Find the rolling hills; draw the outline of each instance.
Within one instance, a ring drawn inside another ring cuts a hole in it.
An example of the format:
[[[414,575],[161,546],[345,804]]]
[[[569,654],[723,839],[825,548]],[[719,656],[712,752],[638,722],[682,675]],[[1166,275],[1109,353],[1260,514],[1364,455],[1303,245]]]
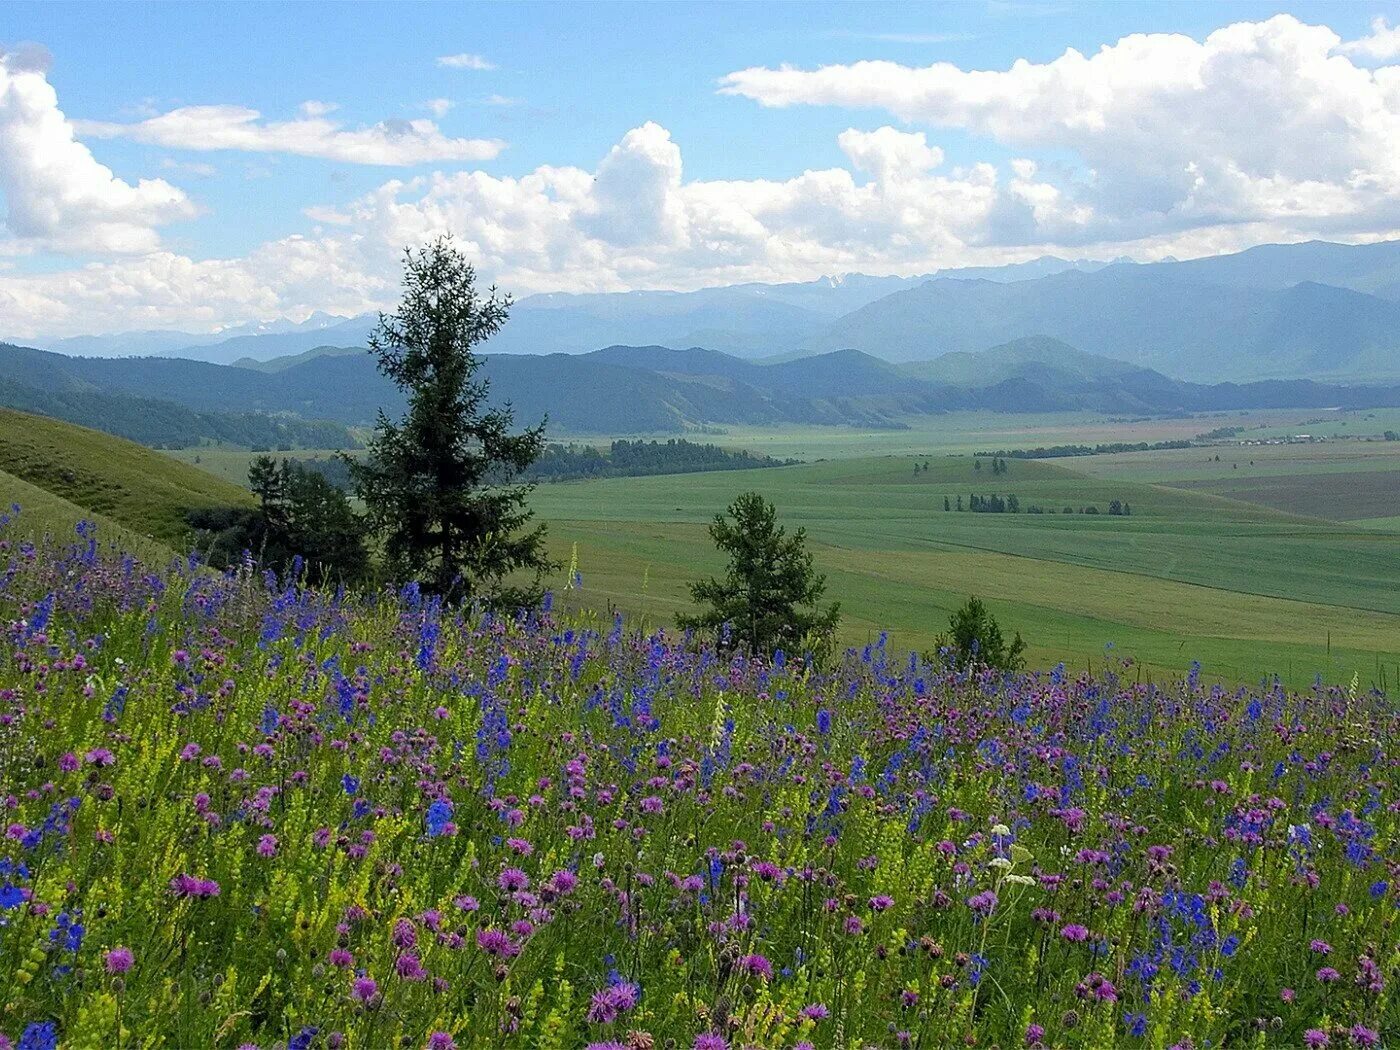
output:
[[[0,501],[24,503],[28,490],[14,491],[6,480],[12,478],[51,496],[34,520],[37,526],[49,528],[73,507],[173,549],[183,549],[191,542],[192,531],[187,519],[191,511],[230,507],[252,507],[252,498],[246,490],[130,441],[57,420],[0,408]],[[31,528],[22,508],[23,528]]]
[[[1014,413],[1069,411],[1166,414],[1253,408],[1400,405],[1400,386],[1342,387],[1300,379],[1215,385],[1186,383],[1148,368],[1085,352],[1054,339],[1037,335],[975,353],[956,353],[901,367],[854,348],[757,363],[711,349],[613,345],[587,354],[487,354],[482,368],[496,402],[511,402],[522,424],[548,418],[552,434],[674,433],[717,426],[811,426],[903,427],[908,418],[967,409]],[[353,447],[356,441],[346,428],[372,424],[380,407],[396,414],[405,402],[365,351],[330,347],[277,360],[234,367],[174,358],[78,358],[0,344],[0,404],[42,412],[154,444],[198,445],[201,439],[248,445],[290,444],[300,447]]]
[[[1049,336],[1093,353],[1161,370],[1175,378],[1202,381],[1240,381],[1307,376],[1373,381],[1400,377],[1400,304],[1348,289],[1308,282],[1278,290],[1198,283],[1144,266],[1116,265],[1091,273],[1068,272],[1027,282],[936,280],[896,293],[841,318],[808,344],[816,351],[851,346],[893,361],[920,361],[1036,335]]]
[[[90,358],[72,357],[0,343],[0,406],[44,415],[95,428],[145,444],[180,447],[220,441],[237,445],[352,448],[359,444],[343,425],[289,411],[268,410],[256,402],[257,376],[245,382],[245,371],[192,361],[158,358]]]

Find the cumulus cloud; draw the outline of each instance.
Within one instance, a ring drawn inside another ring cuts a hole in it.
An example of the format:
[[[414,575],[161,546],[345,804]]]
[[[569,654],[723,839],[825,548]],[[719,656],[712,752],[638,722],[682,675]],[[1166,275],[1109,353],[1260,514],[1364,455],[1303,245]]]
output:
[[[850,166],[807,171],[786,180],[684,180],[681,150],[665,128],[651,122],[629,131],[594,168],[543,166],[518,178],[466,171],[389,181],[342,207],[308,207],[304,214],[319,226],[312,235],[273,241],[242,259],[197,262],[165,252],[66,273],[0,277],[0,312],[20,335],[174,326],[210,328],[254,318],[304,315],[317,308],[346,314],[389,304],[396,292],[400,249],[450,231],[485,277],[514,292],[698,286],[744,280],[781,280],[857,270],[916,271],[993,258],[986,231],[1008,193],[1031,210],[1032,222],[1064,221],[1050,190],[1038,191],[1034,171],[1026,168],[1006,187],[990,164],[943,172],[943,155],[918,132],[849,129],[837,139]]]
[[[451,55],[441,56],[437,59],[437,64],[443,67],[457,69],[464,69],[478,71],[489,71],[497,68],[494,64],[478,54],[464,52]]]
[[[1049,253],[1097,257],[1194,256],[1313,237],[1358,241],[1400,236],[1400,65],[1362,68],[1334,32],[1283,17],[1224,28],[1202,40],[1162,34],[1130,36],[1087,56],[1071,50],[1047,63],[1018,62],[1000,72],[866,62],[811,70],[753,68],[726,77],[722,89],[769,106],[820,105],[884,109],[907,125],[849,127],[837,136],[841,162],[770,179],[687,179],[682,147],[659,122],[647,122],[627,132],[590,167],[545,165],[510,176],[463,168],[392,179],[348,202],[307,206],[305,235],[281,238],[235,260],[194,260],[162,250],[58,273],[0,273],[0,315],[14,336],[150,327],[204,328],[325,309],[347,314],[390,304],[396,295],[400,249],[450,231],[486,277],[512,292],[690,288],[744,281],[802,280],[837,272],[920,273],[946,267],[1013,262]],[[268,149],[295,139],[358,153],[382,151],[390,130],[348,131],[313,114],[280,126],[243,109],[192,120],[176,139],[263,144],[204,148]],[[150,192],[113,179],[68,131],[67,142],[79,152],[63,170],[97,167],[112,198]],[[959,159],[937,138],[942,127],[970,132],[972,160]],[[141,230],[149,247],[161,197],[153,192]],[[997,164],[975,160],[978,137],[997,143]],[[168,114],[122,128],[177,125]],[[14,165],[9,148],[0,154],[0,173]],[[342,136],[369,137],[363,151]]]
[[[169,148],[193,150],[231,150],[299,155],[356,164],[404,166],[438,162],[484,161],[496,158],[506,145],[498,139],[464,139],[445,136],[432,120],[391,118],[369,127],[348,128],[314,114],[287,121],[266,121],[258,110],[234,105],[186,106],[134,123],[84,121],[77,124],[82,134],[104,138],[121,137]]]
[[[440,119],[446,115],[455,104],[451,99],[439,97],[427,100],[423,104],[423,108],[433,114],[436,118]]]
[[[1371,23],[1371,35],[1355,40],[1342,43],[1336,48],[1343,54],[1354,55],[1367,59],[1385,61],[1400,57],[1400,26],[1392,27],[1384,16],[1377,16]]]
[[[1333,30],[1280,15],[1265,22],[1230,25],[1200,40],[1176,34],[1136,34],[1087,55],[1072,49],[1046,64],[1019,60],[1006,70],[966,70],[946,61],[918,68],[887,61],[867,61],[806,70],[789,67],[744,69],[723,77],[719,90],[772,107],[811,105],[883,109],[911,124],[962,129],[1012,148],[1068,151],[1078,159],[1078,170],[1058,188],[1096,216],[1089,235],[1130,237],[1213,224],[1263,221],[1286,215],[1344,229],[1361,229],[1380,220],[1394,224],[1400,199],[1400,156],[1393,147],[1400,132],[1400,68],[1361,69],[1337,51],[1346,50]],[[1365,45],[1372,57],[1389,52],[1392,31],[1381,24]]]
[[[194,215],[194,206],[181,190],[161,179],[140,179],[135,185],[118,178],[76,138],[73,125],[60,110],[56,93],[47,80],[48,55],[38,48],[0,54],[0,193],[5,205],[4,226],[14,248],[69,252],[136,252],[152,250],[159,243],[158,226]]]

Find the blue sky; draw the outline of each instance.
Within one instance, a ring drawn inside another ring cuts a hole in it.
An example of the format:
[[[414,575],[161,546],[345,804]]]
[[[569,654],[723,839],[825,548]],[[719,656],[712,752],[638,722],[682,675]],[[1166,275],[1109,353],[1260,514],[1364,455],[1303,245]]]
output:
[[[17,334],[60,334],[140,326],[208,329],[245,320],[376,305],[392,291],[393,244],[448,229],[479,252],[483,271],[522,291],[702,286],[738,279],[805,279],[830,271],[904,272],[1056,254],[1202,254],[1280,238],[1376,239],[1400,227],[1400,171],[1385,140],[1400,109],[1390,70],[1400,52],[1395,4],[1093,4],[1010,0],[953,4],[24,4],[7,4],[1,47],[9,77],[0,83],[1,189],[8,217],[0,238],[0,306]],[[1079,65],[1065,56],[1126,48],[1141,33],[1142,57]],[[1345,142],[1335,139],[1336,123],[1364,125]],[[1317,99],[1328,111],[1289,127]],[[1171,83],[1193,61],[1202,72]],[[1233,125],[1242,110],[1258,132]]]

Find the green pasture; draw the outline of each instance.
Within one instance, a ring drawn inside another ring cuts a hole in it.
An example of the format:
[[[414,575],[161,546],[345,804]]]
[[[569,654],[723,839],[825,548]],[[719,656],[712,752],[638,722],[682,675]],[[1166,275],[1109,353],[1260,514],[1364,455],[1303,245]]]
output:
[[[971,451],[1059,444],[1184,439],[1221,426],[1246,426],[1245,439],[1266,425],[1289,431],[1307,412],[1226,414],[1131,422],[1084,414],[1036,416],[960,413],[918,420],[904,431],[862,431],[846,428],[740,429],[692,438],[807,461],[790,468],[549,484],[536,488],[532,504],[550,527],[555,554],[567,565],[576,545],[585,587],[560,600],[668,623],[688,602],[687,583],[721,567],[703,526],[741,491],[754,487],[776,503],[785,521],[807,529],[833,597],[845,608],[843,641],[860,645],[886,631],[900,648],[930,647],[953,607],[974,592],[1029,640],[1031,661],[1098,667],[1103,660],[1133,655],[1149,675],[1178,671],[1197,658],[1220,680],[1240,681],[1275,672],[1302,686],[1314,677],[1396,681],[1400,676],[1400,503],[1390,502],[1400,485],[1400,443],[1345,441],[1282,445],[1234,445],[1053,460],[1009,460],[1007,473],[993,477],[988,459],[977,470]],[[244,484],[250,452],[206,448],[169,453],[230,483]],[[1008,495],[1055,513],[977,514],[942,509],[974,493]],[[1114,498],[1132,507],[1128,518],[1105,513]],[[1076,512],[1093,503],[1099,515]]]
[[[886,629],[898,648],[929,647],[954,606],[974,592],[1029,640],[1031,660],[1090,666],[1117,655],[1134,655],[1151,674],[1179,670],[1195,658],[1223,680],[1249,680],[1274,671],[1299,684],[1323,676],[1395,679],[1400,647],[1400,545],[1391,536],[1204,494],[1122,480],[1088,477],[1057,463],[1012,461],[1007,474],[992,478],[988,463],[977,473],[968,459],[928,458],[929,470],[915,473],[911,456],[827,462],[766,471],[611,480],[537,488],[534,505],[551,525],[556,554],[567,563],[576,547],[584,588],[565,600],[668,620],[687,603],[686,583],[720,567],[703,528],[708,519],[744,488],[757,488],[776,503],[785,521],[807,529],[833,597],[843,601],[845,642],[864,643]],[[1015,491],[1022,503],[1062,507],[1098,503],[1101,514],[983,514],[944,512],[942,498]],[[1102,514],[1111,498],[1125,499],[1134,511],[1129,518]]]

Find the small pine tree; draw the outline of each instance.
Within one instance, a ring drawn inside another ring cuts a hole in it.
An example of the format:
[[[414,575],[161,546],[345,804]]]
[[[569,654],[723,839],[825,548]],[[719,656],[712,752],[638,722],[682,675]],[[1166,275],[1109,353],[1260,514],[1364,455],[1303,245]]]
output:
[[[713,632],[721,642],[755,652],[770,653],[776,649],[803,647],[820,653],[826,650],[839,620],[839,604],[821,605],[826,578],[814,570],[812,556],[806,547],[805,529],[799,528],[790,535],[778,524],[775,507],[755,491],[741,494],[722,514],[717,514],[708,529],[718,549],[730,558],[725,576],[691,584],[691,595],[701,610],[677,619],[682,629]]]
[[[258,517],[244,543],[259,555],[264,564],[282,571],[299,556],[304,559],[307,573],[314,578],[357,583],[368,575],[369,559],[364,537],[364,525],[343,493],[317,472],[285,460],[278,462],[268,455],[256,456],[249,469],[249,483],[260,504]]]
[[[518,607],[538,600],[544,575],[556,567],[546,554],[544,525],[535,524],[526,500],[532,486],[515,482],[544,449],[544,423],[514,434],[511,407],[487,407],[489,381],[476,376],[483,362],[475,349],[505,325],[511,301],[491,289],[484,299],[477,290],[474,269],[446,237],[419,250],[405,252],[403,298],[396,314],[382,315],[368,345],[384,374],[408,396],[408,412],[396,423],[381,412],[364,461],[349,461],[356,491],[367,508],[370,527],[381,537],[388,568],[401,579],[416,579],[427,590],[451,599],[478,599],[498,607]]]
[[[950,502],[949,498],[945,495],[943,502],[944,510],[947,513],[950,509]]]
[[[957,668],[986,666],[1014,672],[1022,667],[1025,645],[1018,631],[1010,643],[1006,641],[996,619],[979,599],[973,596],[950,616],[948,632],[936,639],[936,648]]]

